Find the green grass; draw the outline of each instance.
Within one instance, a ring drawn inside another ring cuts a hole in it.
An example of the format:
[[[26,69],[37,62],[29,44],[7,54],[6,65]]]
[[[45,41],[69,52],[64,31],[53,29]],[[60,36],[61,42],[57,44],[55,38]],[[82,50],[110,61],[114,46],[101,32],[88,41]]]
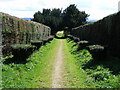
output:
[[[89,87],[90,88],[94,87],[94,84],[90,82],[94,81],[91,79],[93,78],[90,78],[87,74],[77,63],[76,55],[71,53],[75,53],[74,50],[75,52],[77,47],[75,46],[76,47],[72,47],[76,44],[72,41],[71,40],[68,44],[68,41],[65,40],[64,43],[65,61],[64,59],[65,63],[65,67],[66,71],[65,77],[66,81],[64,84],[67,88],[85,88]]]
[[[55,38],[54,40],[44,46],[43,46],[37,51],[32,54],[27,60],[28,62],[25,64],[13,64],[15,63],[7,64],[3,64],[2,81],[2,87],[5,88],[50,88],[51,86],[51,78],[53,66],[52,60],[55,60],[53,59],[54,57],[55,51],[57,47],[56,48],[57,44],[57,42]]]
[[[59,31],[56,33],[56,37],[61,38],[65,36],[64,33],[64,31]]]
[[[97,62],[93,60],[92,56],[89,52],[89,51],[84,49],[84,50],[77,51],[77,44],[69,39],[61,39],[63,40],[64,48],[63,46],[64,54],[64,65],[65,69],[64,76],[64,87],[69,88],[120,88],[120,79],[119,60],[116,58],[110,57],[100,62]],[[27,59],[27,63],[23,64],[17,64],[13,63],[9,64],[3,64],[2,75],[2,87],[5,88],[51,88],[52,75],[54,60],[59,44],[59,39],[54,39],[49,43],[44,46],[42,46],[39,50],[35,52]]]
[[[73,87],[84,88],[88,87],[86,88],[120,88],[120,73],[119,75],[120,70],[118,66],[119,66],[119,60],[113,57],[110,60],[110,57],[106,58],[104,59],[106,60],[103,60],[99,62],[98,62],[95,60],[93,60],[92,55],[88,52],[90,51],[83,49],[85,50],[76,51],[78,50],[76,50],[78,46],[74,42],[69,39],[67,39],[67,43],[68,43],[66,48],[68,48],[71,53],[66,56],[67,58],[66,65],[69,65],[65,67],[69,68],[67,70],[67,72],[69,72],[67,77],[71,78],[67,84],[69,83],[69,87]],[[74,79],[73,76],[78,77],[78,79],[74,80]],[[114,72],[118,71],[116,76],[113,72],[114,70]],[[77,82],[78,82],[78,85],[77,83],[73,85],[70,84],[73,83],[74,83]],[[73,79],[74,81],[75,82],[72,82]],[[65,52],[68,53],[70,52]],[[71,71],[70,69],[71,66]],[[79,85],[79,87],[78,86],[79,83]]]

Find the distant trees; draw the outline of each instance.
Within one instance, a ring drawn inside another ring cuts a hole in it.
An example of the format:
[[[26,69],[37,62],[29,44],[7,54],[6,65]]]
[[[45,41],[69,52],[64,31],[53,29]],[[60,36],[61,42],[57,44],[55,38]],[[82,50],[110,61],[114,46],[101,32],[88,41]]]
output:
[[[59,30],[61,30],[67,27],[69,29],[71,29],[72,28],[83,24],[86,23],[86,20],[89,15],[87,14],[83,11],[82,12],[78,10],[75,4],[72,4],[68,7],[62,12],[62,9],[57,8],[59,9],[57,9],[55,8],[51,10],[49,9],[43,9],[42,13],[39,11],[34,14],[34,16],[33,21],[34,21],[45,24],[46,25],[50,27],[51,27],[52,31],[52,34],[54,34]]]
[[[54,8],[55,9],[49,10],[51,9],[43,9],[42,13],[39,11],[34,14],[34,16],[33,21],[34,21],[45,24],[46,25],[51,27],[52,31],[53,34],[57,32],[57,31],[61,29],[61,26],[60,26],[62,22],[62,10]]]
[[[83,24],[86,23],[86,18],[88,17],[88,13],[87,15],[83,10],[82,12],[78,10],[74,4],[71,5],[64,10],[63,13],[64,27],[67,27],[72,28]]]

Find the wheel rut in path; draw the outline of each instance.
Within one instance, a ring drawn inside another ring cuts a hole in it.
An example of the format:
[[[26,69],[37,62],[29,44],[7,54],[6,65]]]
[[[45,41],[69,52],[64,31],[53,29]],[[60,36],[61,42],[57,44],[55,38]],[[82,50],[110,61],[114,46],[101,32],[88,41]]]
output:
[[[64,78],[63,80],[64,70],[64,58],[63,45],[63,40],[60,40],[60,43],[57,51],[56,54],[54,62],[53,66],[54,64],[54,67],[52,77],[52,88],[64,88],[63,84]]]

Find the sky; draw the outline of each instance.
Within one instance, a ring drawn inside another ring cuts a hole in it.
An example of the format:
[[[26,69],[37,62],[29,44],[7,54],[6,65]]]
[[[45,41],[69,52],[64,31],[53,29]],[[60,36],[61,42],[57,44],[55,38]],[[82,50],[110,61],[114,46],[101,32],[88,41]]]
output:
[[[75,4],[80,11],[84,11],[91,16],[88,17],[89,20],[97,20],[101,19],[106,16],[110,14],[112,14],[118,12],[118,3],[120,0],[0,0],[0,12],[2,12],[10,14],[10,15],[15,16],[21,18],[33,18],[34,13],[38,11],[42,11],[44,7],[45,8],[51,8],[49,9],[56,8],[61,8],[63,10],[69,6],[71,4]]]

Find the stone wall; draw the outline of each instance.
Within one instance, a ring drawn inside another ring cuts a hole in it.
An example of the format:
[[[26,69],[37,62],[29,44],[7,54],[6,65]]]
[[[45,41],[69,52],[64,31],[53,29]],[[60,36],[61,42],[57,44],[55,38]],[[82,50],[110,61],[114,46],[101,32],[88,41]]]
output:
[[[30,44],[31,41],[38,41],[42,40],[47,39],[49,38],[51,34],[51,30],[50,27],[44,25],[39,23],[27,20],[20,19],[16,17],[12,16],[9,15],[1,12],[0,15],[0,55],[8,55],[10,54],[11,46],[11,45],[16,44]]]
[[[120,49],[120,12],[113,14],[106,17],[96,22],[83,25],[84,26],[77,27],[72,29],[71,34],[72,35],[76,37],[80,38],[80,40],[86,40],[93,44],[97,44],[107,47],[109,54],[111,55],[120,57],[120,53],[119,55]]]

